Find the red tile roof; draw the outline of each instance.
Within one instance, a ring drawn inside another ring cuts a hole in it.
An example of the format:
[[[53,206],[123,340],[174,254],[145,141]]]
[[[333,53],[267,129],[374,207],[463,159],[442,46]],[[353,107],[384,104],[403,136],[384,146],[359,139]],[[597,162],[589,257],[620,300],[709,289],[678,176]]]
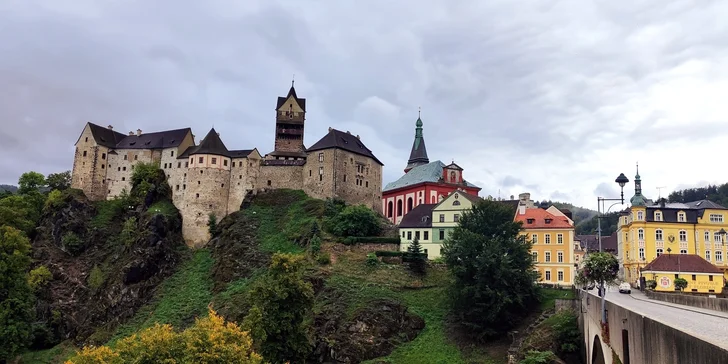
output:
[[[519,214],[517,209],[515,220],[523,222],[523,227],[527,229],[542,229],[569,228],[573,228],[573,225],[569,223],[568,219],[562,216],[556,216],[541,208],[526,208],[524,214]],[[552,220],[547,223],[548,219]]]
[[[644,267],[643,271],[683,272],[692,273],[711,273],[722,274],[722,270],[704,259],[701,256],[692,254],[675,254],[663,253],[658,257]]]

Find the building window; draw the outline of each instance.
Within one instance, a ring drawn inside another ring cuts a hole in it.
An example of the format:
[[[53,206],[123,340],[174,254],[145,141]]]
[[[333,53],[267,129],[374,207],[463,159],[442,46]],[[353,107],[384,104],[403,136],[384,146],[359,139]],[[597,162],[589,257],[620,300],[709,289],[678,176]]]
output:
[[[533,244],[537,244],[538,242],[538,235],[536,234],[532,234],[531,239],[532,237],[532,242]]]
[[[105,160],[106,158],[106,154],[104,153],[102,153],[102,160]]]
[[[119,167],[118,166],[117,171],[121,171],[121,167]]]
[[[679,241],[683,242],[687,242],[687,234],[685,230],[681,230],[680,232],[679,230]]]
[[[561,233],[557,234],[557,244],[563,244],[563,234],[559,234]]]
[[[186,184],[183,184],[183,190],[186,190]]]
[[[128,169],[126,167],[122,167],[122,171],[126,171]]]
[[[696,276],[694,273],[691,278],[692,278],[693,282],[694,281],[696,280]]]
[[[402,231],[402,238],[406,237],[405,236],[405,231]]]
[[[559,263],[563,263],[563,252],[557,252],[557,262]]]
[[[402,210],[403,204],[401,199],[399,200],[397,200],[397,217],[402,216]]]
[[[415,238],[416,240],[420,240],[420,231],[416,231],[415,234]]]
[[[662,221],[662,212],[655,212],[655,221]]]
[[[639,258],[640,260],[644,260],[645,258],[645,252],[644,248],[639,248]]]
[[[718,223],[722,223],[723,221],[723,215],[721,214],[710,214],[710,222]]]
[[[454,201],[453,201],[452,205],[454,206],[458,206],[460,205],[460,201],[456,200]]]
[[[709,242],[710,240],[710,232],[706,230],[704,233],[704,240],[705,242]]]
[[[546,253],[545,251],[545,262],[547,262],[547,263],[551,261],[551,253],[547,251]]]
[[[454,222],[459,222],[459,214],[454,214]]]
[[[638,240],[644,240],[644,230],[642,229],[638,229]]]
[[[679,214],[678,212],[678,222],[685,222],[686,218],[685,220],[685,214],[684,212],[680,212]]]
[[[164,169],[168,168],[167,167],[167,163],[164,163],[163,168]]]
[[[429,233],[428,231],[424,231],[423,234],[423,240],[429,240]]]
[[[558,271],[557,274],[557,280],[559,281],[563,281],[564,279],[564,272],[562,271]]]
[[[410,240],[412,239],[412,233],[413,232],[409,231],[407,233],[407,239]]]
[[[199,163],[204,163],[204,157],[199,157]]]
[[[176,185],[176,190],[179,191],[180,187],[179,185]]]
[[[655,232],[655,237],[656,241],[663,241],[663,231],[661,229],[657,229]]]
[[[713,281],[713,276],[711,275],[709,275],[709,281]]]
[[[365,187],[369,188],[368,187],[368,181],[365,181]]]
[[[185,167],[187,168],[189,166],[188,162],[185,162]]]
[[[550,234],[545,234],[545,244],[550,244],[551,242],[551,238]]]
[[[637,214],[637,220],[642,221],[643,219],[643,213],[642,211],[638,211]]]
[[[661,248],[657,248],[656,251],[656,256],[659,257],[662,253],[663,255],[663,249]]]
[[[170,154],[171,157],[174,157],[174,151],[171,151]]]
[[[444,240],[445,238],[445,230],[443,229],[439,229],[439,240]]]
[[[223,162],[224,166],[228,166],[228,160],[223,160]]]
[[[680,252],[680,254],[686,254],[688,253],[687,249],[681,249]]]
[[[215,165],[217,160],[217,158],[213,157],[211,159],[211,164]]]
[[[538,262],[538,252],[534,251],[533,253],[532,251],[532,256],[533,262]]]
[[[138,160],[138,154],[137,156],[135,153],[134,158],[135,161]]]
[[[439,214],[439,222],[445,222],[445,214]]]
[[[178,167],[176,168],[181,168],[181,162],[178,162]]]
[[[83,157],[86,157],[87,155],[87,151],[83,151]]]
[[[122,177],[121,180],[124,181],[125,181],[125,177]]]
[[[124,155],[124,159],[123,157],[124,160],[128,160],[128,155]]]
[[[199,198],[199,193],[197,193],[196,196],[196,198]]]
[[[722,252],[720,251],[715,251],[715,258],[716,262],[722,262]]]
[[[722,243],[722,237],[718,232],[714,233],[714,243],[718,244],[721,243]]]
[[[546,281],[550,281],[551,279],[551,274],[550,270],[546,270],[545,273],[545,279]]]
[[[105,164],[102,164],[101,167],[101,169],[105,169]]]
[[[319,162],[323,162],[324,160],[324,153],[322,152],[320,152],[318,156]]]
[[[88,142],[88,137],[86,137],[85,140],[85,142]]]
[[[711,252],[708,250],[706,250],[705,253],[705,259],[708,261],[712,260],[711,259]]]

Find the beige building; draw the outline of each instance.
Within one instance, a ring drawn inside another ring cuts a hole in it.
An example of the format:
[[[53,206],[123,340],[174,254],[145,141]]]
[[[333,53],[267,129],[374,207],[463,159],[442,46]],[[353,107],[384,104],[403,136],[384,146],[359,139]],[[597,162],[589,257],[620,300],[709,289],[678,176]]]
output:
[[[306,99],[298,98],[293,85],[286,96],[277,98],[274,150],[263,157],[257,149],[229,150],[213,128],[197,146],[190,128],[148,133],[138,130],[125,135],[117,132],[110,126],[105,128],[88,122],[77,141],[72,176],[72,187],[83,190],[90,199],[97,200],[112,198],[131,188],[130,180],[134,164],[142,162],[156,163],[166,172],[173,195],[173,201],[182,214],[184,235],[188,245],[201,245],[209,239],[207,224],[210,214],[215,214],[219,219],[239,209],[245,195],[264,189],[288,188],[301,190],[316,198],[340,198],[351,204],[363,204],[377,211],[381,208],[382,164],[356,135],[330,128],[327,134],[309,148],[304,147],[303,141],[306,107]]]

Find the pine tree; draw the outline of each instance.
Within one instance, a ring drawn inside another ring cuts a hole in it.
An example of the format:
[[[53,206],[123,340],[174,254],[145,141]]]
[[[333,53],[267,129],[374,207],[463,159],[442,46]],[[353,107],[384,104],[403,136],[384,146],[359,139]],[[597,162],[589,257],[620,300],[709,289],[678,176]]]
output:
[[[417,274],[422,275],[426,274],[426,264],[424,254],[419,240],[416,236],[407,249],[408,253],[409,267],[411,271]]]

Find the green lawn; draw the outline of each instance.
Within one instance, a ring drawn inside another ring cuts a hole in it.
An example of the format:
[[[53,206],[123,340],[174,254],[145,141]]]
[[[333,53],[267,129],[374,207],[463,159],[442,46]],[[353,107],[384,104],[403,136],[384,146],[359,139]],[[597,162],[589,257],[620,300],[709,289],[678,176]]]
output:
[[[555,306],[555,299],[575,299],[576,295],[572,289],[563,289],[545,288],[541,288],[542,300],[540,305],[541,311],[556,307]]]

